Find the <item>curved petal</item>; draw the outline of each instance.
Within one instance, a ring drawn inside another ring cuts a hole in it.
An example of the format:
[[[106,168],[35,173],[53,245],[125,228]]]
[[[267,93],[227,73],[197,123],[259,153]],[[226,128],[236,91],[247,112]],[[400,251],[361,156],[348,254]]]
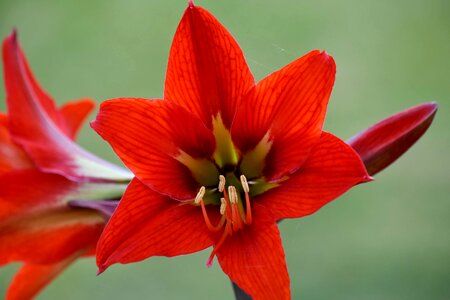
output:
[[[308,156],[312,148],[319,140],[330,94],[334,83],[335,73],[335,64],[333,58],[325,53],[316,50],[311,52],[264,79],[248,94],[248,98],[238,111],[236,118],[232,126],[232,137],[237,147],[244,153],[255,148],[268,132],[271,147],[266,159],[264,174],[268,179],[277,179],[298,169]]]
[[[364,131],[353,137],[347,142],[361,157],[370,175],[376,174],[391,164],[407,151],[426,131],[432,123],[438,107],[437,103],[432,102],[419,105],[393,115],[377,123]]]
[[[7,118],[5,114],[0,114],[0,176],[5,173],[11,170],[16,169],[20,169],[33,168],[33,163],[27,155],[18,145],[13,142],[9,133],[7,122]]]
[[[230,128],[231,123],[244,94],[254,85],[254,79],[246,63],[241,49],[229,32],[222,26],[212,14],[200,7],[196,7],[191,2],[184,14],[175,34],[170,53],[165,85],[164,98],[176,102],[201,119],[208,128],[212,128],[212,118],[220,114],[226,128]]]
[[[37,264],[24,264],[15,275],[7,291],[6,300],[14,300],[33,299],[40,292],[54,279],[79,257],[79,253],[54,264],[45,264],[41,265]]]
[[[79,184],[72,182],[60,175],[43,173],[34,169],[20,170],[9,172],[0,176],[0,181],[2,185],[0,189],[0,225],[6,221],[26,213],[41,211],[60,206],[67,202],[70,195],[77,190]]]
[[[234,282],[249,295],[255,300],[290,299],[290,288],[289,277],[285,260],[285,256],[281,241],[280,234],[276,224],[272,221],[266,222],[255,223],[235,233],[230,237],[226,241],[217,253],[218,260],[223,270],[230,278]],[[255,214],[255,221],[261,220],[261,215],[266,213],[264,208],[256,204],[253,210]]]
[[[17,44],[17,53],[18,59],[22,64],[22,74],[30,88],[33,92],[36,99],[35,99],[40,105],[45,112],[48,118],[61,130],[66,130],[65,125],[61,115],[58,110],[54,101],[50,95],[44,90],[42,88],[35,78],[33,73],[23,52],[20,46]],[[17,39],[17,32],[15,30],[9,38]],[[7,44],[8,38],[4,41]]]
[[[31,214],[5,224],[0,225],[0,265],[15,261],[22,261],[33,264],[43,264],[56,263],[83,249],[85,249],[96,242],[100,235],[104,226],[104,219],[96,212],[92,210],[82,209],[60,209],[36,214]]]
[[[207,159],[211,157],[215,147],[215,141],[211,132],[203,125],[201,121],[178,105],[168,101],[140,99],[129,99],[123,98],[106,101],[101,105],[100,110],[95,121],[91,123],[92,128],[109,143],[128,168],[146,185],[159,192],[181,200],[193,199],[198,191],[199,186],[187,167],[176,159],[184,153],[194,158]]]
[[[329,133],[323,132],[319,142],[312,151],[311,154],[299,170],[295,173],[286,181],[281,183],[279,187],[273,189],[263,194],[256,200],[271,211],[276,220],[287,218],[293,218],[302,217],[313,213],[329,202],[333,200],[355,185],[363,182],[370,181],[371,177],[367,173],[361,160],[357,154],[352,148],[336,137]]]
[[[22,54],[14,32],[3,42],[3,55],[5,86],[7,98],[9,127],[12,138],[17,144],[21,145],[37,166],[44,172],[60,174],[76,181],[83,181],[91,178],[117,180],[129,180],[131,176],[129,172],[97,157],[81,148],[64,134],[61,116],[54,106],[52,101],[38,86],[29,70],[25,58]]]
[[[90,99],[84,99],[80,100],[66,103],[60,108],[60,113],[64,122],[65,128],[65,133],[70,139],[75,140],[76,136],[88,114],[93,110],[95,106],[95,102]]]
[[[212,245],[212,241],[206,228],[200,208],[195,206],[178,202],[155,192],[135,178],[133,179],[118,206],[107,225],[98,243],[97,250],[97,264],[99,268],[99,272],[103,272],[106,268],[115,263],[129,263],[143,260],[152,256],[173,256],[192,253],[202,250]]]
[[[69,202],[69,204],[75,200],[83,199],[84,202],[93,202],[88,200],[117,199],[121,197],[126,188],[126,184],[109,182],[83,183],[79,183],[73,182],[60,175],[43,173],[35,169],[30,169],[26,170],[21,170],[11,171],[0,176],[0,181],[2,185],[0,189],[0,225],[15,218],[31,213],[36,213],[64,206]],[[115,207],[109,203],[115,201],[103,201],[106,203],[104,212],[107,212],[106,206]],[[91,208],[95,209],[96,205],[92,204]],[[83,207],[82,204],[77,207]],[[84,207],[90,207],[86,204]],[[98,201],[94,201],[99,205]]]

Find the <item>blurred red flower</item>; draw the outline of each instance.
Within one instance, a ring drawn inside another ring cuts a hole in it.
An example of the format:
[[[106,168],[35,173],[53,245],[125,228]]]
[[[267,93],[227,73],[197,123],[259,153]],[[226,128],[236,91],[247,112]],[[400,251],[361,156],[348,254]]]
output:
[[[28,299],[35,295],[70,263],[80,256],[94,253],[96,243],[106,220],[97,210],[68,206],[69,201],[77,199],[106,199],[121,196],[125,184],[116,182],[127,179],[128,173],[92,155],[75,144],[73,140],[87,114],[94,108],[93,100],[87,99],[69,103],[58,109],[51,98],[44,92],[34,78],[18,43],[15,32],[4,40],[3,47],[4,74],[8,114],[0,114],[0,265],[18,261],[25,263],[15,276],[7,292],[6,299]]]

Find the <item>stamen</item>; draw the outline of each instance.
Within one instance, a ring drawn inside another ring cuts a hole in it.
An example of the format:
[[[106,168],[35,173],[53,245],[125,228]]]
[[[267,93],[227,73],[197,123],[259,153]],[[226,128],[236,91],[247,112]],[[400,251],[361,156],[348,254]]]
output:
[[[204,186],[202,186],[199,191],[194,201],[195,201],[196,204],[200,204],[201,206],[202,212],[204,219],[206,225],[209,230],[213,232],[219,231],[223,226],[225,222],[225,217],[222,213],[222,216],[220,220],[216,226],[212,225],[212,224],[209,218],[203,199],[206,190]]]
[[[249,196],[248,192],[245,192],[246,206],[246,224],[249,225],[252,223],[252,216],[250,202]]]
[[[201,186],[200,190],[199,191],[196,196],[195,201],[194,199],[195,204],[199,204],[201,202],[206,190],[204,186]]]
[[[251,224],[252,222],[251,208],[250,204],[249,193],[249,186],[246,177],[243,175],[241,175],[240,178],[243,189],[245,193],[246,205],[246,214],[245,223],[247,224]]]
[[[245,175],[241,175],[240,178],[243,189],[245,193],[249,193],[249,186],[246,178]]]
[[[216,226],[212,225],[212,224],[207,213],[205,205],[203,200],[200,201],[200,202],[203,215],[205,223],[209,231],[210,230],[212,232],[216,232],[220,230],[223,226],[226,220],[225,216],[223,214],[220,220]]]
[[[224,190],[226,181],[224,176],[223,175],[219,175],[219,182],[218,189],[220,193],[221,191],[221,194]]]
[[[220,212],[221,215],[224,215],[226,210],[226,203],[225,198],[221,198],[220,201],[221,201]]]
[[[243,219],[241,215],[240,214],[238,206],[238,197],[236,189],[233,185],[228,187],[229,198],[231,205],[231,214],[232,228],[234,231],[238,231],[238,230],[243,228]]]
[[[243,229],[245,224],[250,225],[252,222],[252,218],[249,194],[249,183],[244,175],[239,176],[242,185],[242,189],[245,194],[245,201],[246,205],[244,213],[243,203],[239,199],[236,187],[231,185],[226,188],[226,179],[223,175],[219,175],[218,191],[224,194],[220,201],[220,210],[221,218],[219,222],[216,226],[212,225],[207,213],[207,212],[203,198],[206,190],[204,186],[201,187],[195,199],[195,203],[201,205],[202,210],[206,225],[209,230],[215,232],[223,230],[222,234],[215,245],[213,250],[207,261],[207,266],[210,267],[215,256],[218,250],[223,244],[227,237],[240,230]]]
[[[229,186],[228,189],[228,193],[229,199],[231,204],[236,204],[238,200],[237,196],[237,192],[235,187],[233,186]]]

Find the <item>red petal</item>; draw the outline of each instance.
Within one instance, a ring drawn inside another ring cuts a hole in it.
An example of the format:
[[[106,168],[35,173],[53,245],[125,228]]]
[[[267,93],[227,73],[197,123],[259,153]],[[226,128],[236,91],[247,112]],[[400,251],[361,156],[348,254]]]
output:
[[[77,100],[79,101],[70,102],[65,104],[60,108],[60,112],[64,121],[66,130],[66,134],[70,139],[74,140],[77,134],[88,114],[93,110],[95,106],[95,102],[90,99]]]
[[[104,139],[110,143],[114,150],[131,171],[146,185],[159,192],[181,200],[194,198],[199,187],[188,169],[175,158],[183,151],[195,158],[207,158],[211,157],[215,147],[215,142],[212,133],[194,116],[179,106],[169,101],[138,99],[128,99],[124,98],[103,102],[96,119],[91,125]]]
[[[152,256],[174,256],[196,252],[204,249],[212,245],[212,241],[206,228],[200,208],[192,205],[180,203],[155,192],[135,178],[133,179],[100,238],[97,249],[97,264],[101,273],[113,263],[129,263],[143,260]]]
[[[8,219],[25,213],[46,210],[50,208],[60,206],[67,202],[69,195],[77,189],[78,184],[70,181],[61,175],[43,173],[33,168],[28,170],[21,170],[13,171],[0,175],[0,181],[2,185],[0,189],[0,225]]]
[[[0,176],[5,173],[13,169],[18,169],[33,168],[33,164],[30,159],[22,149],[12,141],[7,125],[7,119],[6,115],[0,114]]]
[[[6,127],[7,123],[7,115],[1,112],[0,113],[0,126],[5,127]]]
[[[399,113],[393,115],[381,121],[350,139],[347,143],[355,149],[361,157],[370,175],[376,174],[391,164],[407,151],[426,131],[430,126],[437,111],[438,106],[437,103],[426,103],[408,109]]]
[[[50,118],[53,123],[62,130],[66,130],[65,126],[64,121],[57,108],[53,99],[47,92],[42,89],[40,85],[36,80],[30,67],[22,50],[17,43],[17,50],[18,61],[20,61],[22,65],[22,76],[26,79],[24,79],[29,86],[28,88],[34,93],[33,97],[36,97],[36,103],[37,101],[45,112],[48,118]],[[15,39],[17,38],[17,33],[14,31],[10,37],[5,40],[5,45],[8,41],[8,39],[14,40],[11,42],[16,42]],[[7,71],[5,67],[5,75]]]
[[[313,51],[269,76],[257,84],[256,88],[248,95],[249,99],[239,110],[232,128],[233,140],[239,149],[244,153],[254,148],[261,139],[269,132],[273,144],[266,160],[266,164],[264,173],[268,179],[279,178],[298,169],[305,160],[312,148],[319,140],[329,98],[335,78],[335,67],[334,60],[324,52]]]
[[[230,278],[234,282],[249,295],[255,300],[290,299],[289,277],[286,265],[284,251],[282,245],[279,231],[276,224],[272,222],[255,223],[230,236],[216,254],[223,270]],[[265,208],[255,204],[253,211],[255,215],[254,221],[260,220],[260,216],[264,213]]]
[[[0,225],[0,265],[15,261],[22,261],[34,264],[46,264],[58,262],[66,258],[83,249],[86,249],[93,244],[95,244],[104,226],[104,220],[99,214],[92,210],[78,209],[60,209],[26,216],[8,223]]]
[[[229,129],[237,108],[241,102],[242,97],[254,84],[254,79],[248,68],[241,49],[229,32],[222,26],[212,14],[200,7],[190,5],[186,10],[176,32],[170,53],[165,86],[165,94],[164,98],[176,102],[198,117],[211,129],[211,119],[220,113],[226,127]]]
[[[77,254],[66,259],[54,264],[39,265],[31,264],[24,264],[14,277],[8,289],[6,296],[6,300],[13,300],[34,299],[35,296],[63,271],[79,256]]]
[[[52,100],[41,90],[32,76],[31,72],[17,42],[15,32],[3,42],[4,74],[7,98],[9,125],[9,129],[13,140],[22,147],[43,172],[56,173],[78,181],[83,180],[87,177],[107,179],[129,179],[129,173],[109,163],[98,158],[81,148],[70,140],[64,133],[61,116],[54,106]]]
[[[286,181],[281,183],[280,187],[270,190],[258,198],[258,202],[270,210],[277,220],[285,218],[295,218],[305,216],[313,213],[329,202],[333,200],[355,185],[364,182],[371,180],[367,173],[361,160],[354,150],[339,139],[331,134],[323,132],[319,143],[315,146],[310,155],[301,168]]]

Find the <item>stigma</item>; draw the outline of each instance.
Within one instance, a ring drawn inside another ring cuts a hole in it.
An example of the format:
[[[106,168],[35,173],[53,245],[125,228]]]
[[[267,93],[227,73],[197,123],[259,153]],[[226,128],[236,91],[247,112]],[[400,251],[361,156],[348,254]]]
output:
[[[250,188],[247,180],[244,175],[240,175],[240,180],[241,186],[237,187],[232,185],[226,185],[226,179],[224,175],[219,175],[219,181],[217,189],[215,187],[214,190],[222,194],[220,200],[220,206],[219,211],[221,216],[219,221],[215,224],[212,223],[207,210],[205,203],[203,199],[207,190],[203,185],[199,190],[194,200],[195,205],[200,205],[206,226],[211,232],[215,233],[222,232],[221,236],[215,244],[213,250],[208,259],[207,266],[210,267],[218,249],[222,246],[227,237],[244,228],[244,226],[252,224],[252,216],[250,199],[249,194]],[[242,199],[242,192],[244,195],[244,199]]]

